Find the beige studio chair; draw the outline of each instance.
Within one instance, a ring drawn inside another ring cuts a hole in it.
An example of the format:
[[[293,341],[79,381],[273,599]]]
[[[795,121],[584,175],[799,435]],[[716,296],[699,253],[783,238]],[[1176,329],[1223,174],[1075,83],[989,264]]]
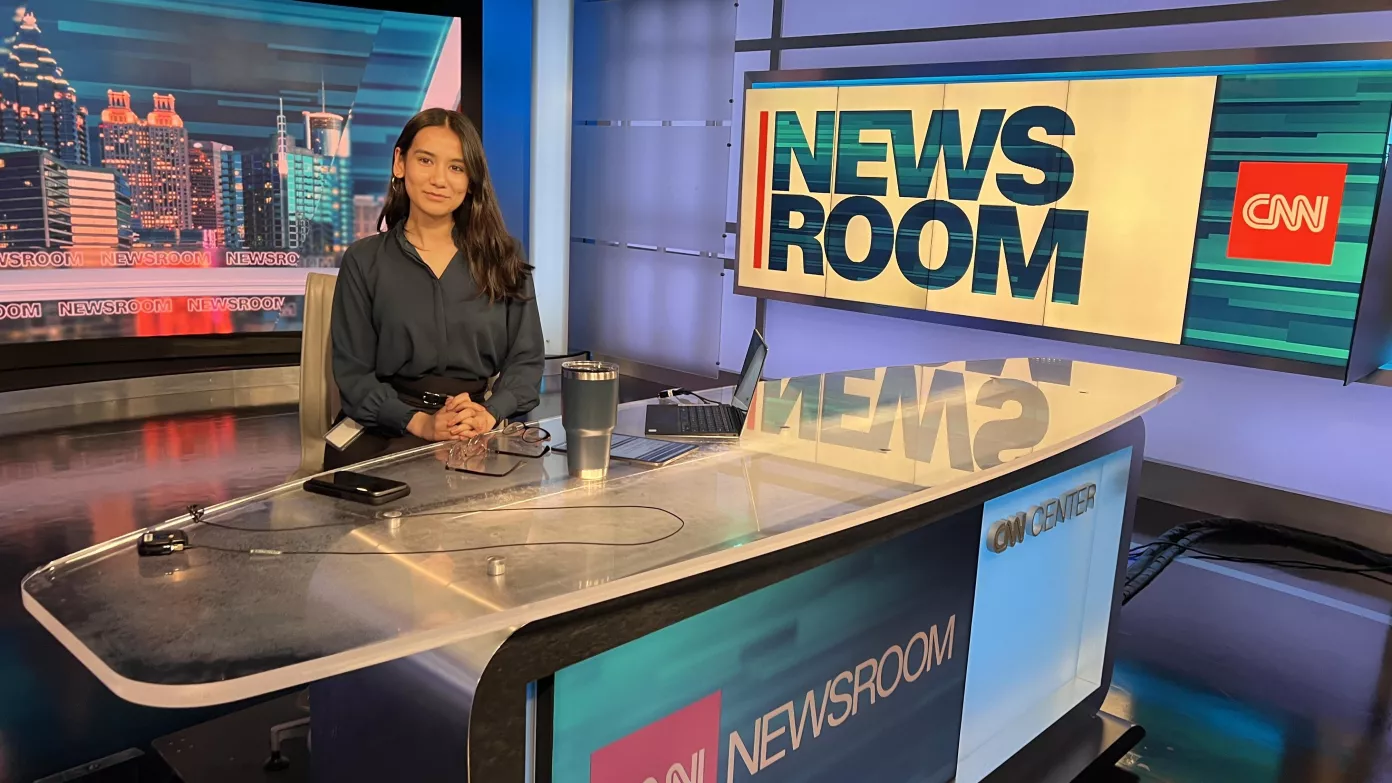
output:
[[[323,466],[324,437],[340,411],[341,402],[332,369],[330,328],[336,275],[312,273],[306,276],[300,382],[299,419],[301,458],[299,468],[290,479],[297,480],[322,472]]]

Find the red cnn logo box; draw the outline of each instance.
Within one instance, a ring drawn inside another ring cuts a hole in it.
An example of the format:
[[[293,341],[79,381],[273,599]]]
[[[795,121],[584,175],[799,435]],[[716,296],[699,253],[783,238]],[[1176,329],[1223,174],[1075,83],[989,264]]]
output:
[[[1228,258],[1327,265],[1332,262],[1348,164],[1289,162],[1240,162],[1227,253]]]
[[[590,761],[590,783],[716,783],[719,747],[721,692],[717,692],[650,724],[592,753]]]

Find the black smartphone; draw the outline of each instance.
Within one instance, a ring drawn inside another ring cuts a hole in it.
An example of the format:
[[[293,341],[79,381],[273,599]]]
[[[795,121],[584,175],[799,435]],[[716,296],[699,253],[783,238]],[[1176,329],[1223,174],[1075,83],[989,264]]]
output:
[[[309,492],[372,505],[381,505],[410,495],[410,486],[403,482],[349,471],[338,471],[326,476],[316,477],[305,482],[304,489]]]

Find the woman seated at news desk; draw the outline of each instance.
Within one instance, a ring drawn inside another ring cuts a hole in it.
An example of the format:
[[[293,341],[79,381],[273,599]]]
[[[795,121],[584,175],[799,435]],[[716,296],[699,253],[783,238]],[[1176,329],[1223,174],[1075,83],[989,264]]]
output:
[[[379,222],[387,231],[354,243],[343,256],[335,292],[331,328],[333,369],[345,414],[363,426],[364,431],[342,451],[326,444],[324,469],[333,469],[434,441],[463,440],[487,432],[506,419],[526,413],[537,406],[545,353],[530,267],[523,258],[519,243],[507,233],[490,180],[481,140],[472,123],[459,112],[431,108],[411,118],[396,141],[391,182]],[[489,378],[497,375],[490,395],[485,396]]]

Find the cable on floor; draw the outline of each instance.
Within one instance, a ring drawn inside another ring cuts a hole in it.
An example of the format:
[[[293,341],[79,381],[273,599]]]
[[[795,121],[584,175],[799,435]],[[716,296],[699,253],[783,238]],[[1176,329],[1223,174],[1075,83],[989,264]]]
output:
[[[1128,554],[1128,566],[1122,593],[1122,604],[1126,604],[1147,587],[1179,556],[1186,553],[1200,559],[1238,563],[1261,564],[1280,568],[1353,574],[1391,585],[1392,581],[1384,576],[1392,574],[1392,556],[1344,539],[1276,524],[1231,518],[1216,517],[1175,526],[1150,543],[1132,548]],[[1221,554],[1195,546],[1201,542],[1207,545],[1221,544],[1252,546],[1274,546],[1303,551],[1323,558],[1348,564],[1322,563],[1302,559],[1260,558]]]

